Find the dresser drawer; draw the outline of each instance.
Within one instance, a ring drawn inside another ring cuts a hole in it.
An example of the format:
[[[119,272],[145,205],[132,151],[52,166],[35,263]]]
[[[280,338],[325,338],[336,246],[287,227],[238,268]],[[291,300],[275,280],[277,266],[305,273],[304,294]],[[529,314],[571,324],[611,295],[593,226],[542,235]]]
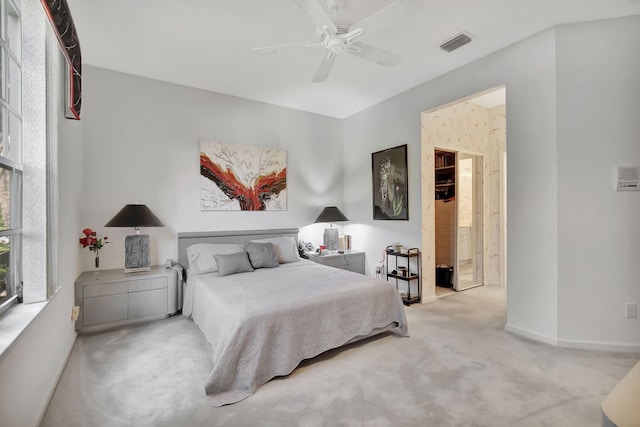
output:
[[[167,277],[161,277],[159,278],[155,278],[135,280],[129,281],[128,292],[134,292],[167,288]]]
[[[364,261],[361,257],[360,259],[355,259],[350,261],[346,269],[357,273],[364,274],[364,268],[365,270]]]
[[[87,285],[83,287],[83,297],[86,298],[93,297],[126,293],[128,292],[128,287],[126,282],[119,282],[115,283],[107,283],[103,284]]]
[[[128,319],[128,293],[122,293],[115,295],[109,295],[93,297],[84,299],[83,312],[83,326],[90,326],[98,324]]]
[[[321,259],[322,263],[322,264],[333,267],[345,269],[348,264],[342,257],[327,257],[323,259]]]
[[[324,265],[332,267],[359,273],[364,275],[364,252],[349,252],[349,253],[333,255],[315,256],[309,258],[311,260]]]
[[[159,314],[167,313],[168,309],[167,304],[167,289],[155,289],[146,291],[134,292],[128,294],[129,312],[129,318],[139,318]]]

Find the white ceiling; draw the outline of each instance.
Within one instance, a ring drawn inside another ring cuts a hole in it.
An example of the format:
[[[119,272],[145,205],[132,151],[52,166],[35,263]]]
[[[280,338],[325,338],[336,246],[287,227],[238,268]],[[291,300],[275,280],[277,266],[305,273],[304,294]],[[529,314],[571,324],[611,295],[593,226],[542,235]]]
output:
[[[327,80],[321,83],[310,83],[324,52],[322,47],[304,47],[273,55],[256,55],[251,48],[268,45],[316,40],[315,25],[304,9],[293,0],[68,0],[80,39],[84,64],[340,118],[345,118],[415,86],[545,29],[558,24],[640,14],[640,0],[399,0],[414,7],[393,24],[378,31],[366,32],[358,40],[401,55],[401,63],[393,68],[386,68],[345,53],[339,55]],[[348,0],[348,9],[342,9],[347,18],[356,22],[393,0]],[[452,53],[443,52],[438,46],[461,31],[473,36],[471,43]]]

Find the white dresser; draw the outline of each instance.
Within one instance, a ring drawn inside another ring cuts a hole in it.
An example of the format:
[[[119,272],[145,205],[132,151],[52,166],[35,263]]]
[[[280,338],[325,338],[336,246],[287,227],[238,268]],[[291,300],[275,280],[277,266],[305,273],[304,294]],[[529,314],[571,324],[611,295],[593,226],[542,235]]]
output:
[[[124,273],[122,269],[105,270],[84,272],[78,277],[75,283],[75,304],[81,308],[76,324],[76,330],[82,333],[99,331],[135,323],[167,317],[178,312],[178,281],[177,272],[164,266],[153,266],[149,272]]]
[[[309,255],[310,260],[321,264],[355,272],[362,274],[365,272],[365,252],[349,250],[342,254],[337,253],[328,255]]]

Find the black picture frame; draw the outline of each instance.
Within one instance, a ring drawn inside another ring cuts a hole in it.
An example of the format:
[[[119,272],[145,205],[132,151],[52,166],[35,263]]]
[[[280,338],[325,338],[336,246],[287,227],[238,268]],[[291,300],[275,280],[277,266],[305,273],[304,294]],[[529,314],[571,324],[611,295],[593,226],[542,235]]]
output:
[[[408,196],[407,144],[399,146],[372,153],[372,182],[373,220],[409,220]]]

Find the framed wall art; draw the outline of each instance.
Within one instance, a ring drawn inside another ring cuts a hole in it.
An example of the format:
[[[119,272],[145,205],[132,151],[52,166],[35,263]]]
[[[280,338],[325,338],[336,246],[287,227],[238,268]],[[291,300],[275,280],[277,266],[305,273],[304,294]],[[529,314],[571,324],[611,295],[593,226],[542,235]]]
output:
[[[285,150],[275,149],[257,146],[233,144],[211,141],[200,141],[200,204],[203,211],[231,210],[236,211],[262,211],[267,210],[282,211],[287,209],[286,181],[287,164],[287,154]]]
[[[67,0],[41,0],[41,3],[51,24],[67,63],[67,80],[65,84],[65,118],[80,120],[81,100],[81,86],[82,64],[81,52],[78,34],[68,5]]]
[[[373,208],[373,220],[408,220],[408,183],[407,160],[407,144],[372,153]]]

